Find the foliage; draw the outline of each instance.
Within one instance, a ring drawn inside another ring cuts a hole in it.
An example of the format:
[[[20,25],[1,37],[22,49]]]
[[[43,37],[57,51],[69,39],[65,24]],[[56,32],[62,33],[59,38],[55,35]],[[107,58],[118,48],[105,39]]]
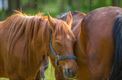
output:
[[[46,14],[49,13],[53,16],[55,16],[61,13],[65,12],[69,10],[74,11],[78,11],[76,10],[84,12],[88,12],[96,8],[104,6],[110,6],[114,3],[111,2],[114,0],[21,0],[19,10],[20,10],[28,14],[36,14],[38,12],[42,12]],[[2,11],[1,9],[0,13],[1,17],[0,15],[0,20],[1,20],[11,14],[12,13],[10,13],[6,11]],[[121,3],[118,3],[118,6],[122,4],[122,1],[121,0],[117,0]],[[14,9],[18,9],[17,6],[13,6],[17,8],[12,8]],[[11,2],[15,4],[17,3]],[[17,1],[19,0],[15,0]]]

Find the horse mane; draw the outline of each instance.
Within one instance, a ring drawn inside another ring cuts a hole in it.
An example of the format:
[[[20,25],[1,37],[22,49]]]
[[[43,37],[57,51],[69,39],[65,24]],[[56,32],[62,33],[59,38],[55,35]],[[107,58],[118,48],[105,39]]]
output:
[[[37,41],[41,41],[39,42],[43,45],[44,44],[48,44],[45,42],[49,40],[49,30],[47,16],[42,16],[41,14],[33,15],[35,16],[30,16],[18,11],[17,10],[14,14],[7,18],[4,22],[4,27],[7,27],[8,29],[8,41],[7,45],[8,53],[11,54],[15,54],[14,51],[16,45],[19,46],[17,43],[18,41],[22,41],[23,42],[22,45],[24,45],[24,49],[21,53],[23,54],[23,57],[29,57],[29,59],[30,61],[30,53],[34,52],[33,51],[33,47],[34,49],[40,46],[37,42]],[[28,60],[28,59],[26,60],[27,62]],[[40,40],[37,39],[39,38]]]
[[[57,18],[62,20],[66,20],[66,15],[67,17],[68,12],[65,12],[57,16]],[[78,15],[85,16],[86,14],[79,11],[73,11],[75,12],[71,12],[72,16],[74,16],[78,14]]]
[[[71,29],[68,29],[71,27],[68,27],[67,23],[65,21],[56,19],[57,22],[55,23],[57,24],[56,27],[55,34],[59,33],[60,34],[64,36],[64,37],[68,35],[66,34],[70,35],[70,40],[71,38],[74,42],[75,41],[75,37]],[[66,26],[67,26],[67,27],[66,28]],[[65,40],[65,39],[64,38],[64,40]]]

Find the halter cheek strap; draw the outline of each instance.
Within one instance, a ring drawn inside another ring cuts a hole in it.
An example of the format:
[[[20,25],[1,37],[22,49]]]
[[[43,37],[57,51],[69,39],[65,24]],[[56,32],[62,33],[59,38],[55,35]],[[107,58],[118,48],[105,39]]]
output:
[[[64,60],[71,59],[76,60],[77,59],[76,56],[72,55],[67,56],[65,55],[58,55],[55,51],[52,45],[52,33],[51,31],[50,42],[49,46],[51,51],[51,56],[52,54],[55,58],[55,65],[57,66],[59,61]]]

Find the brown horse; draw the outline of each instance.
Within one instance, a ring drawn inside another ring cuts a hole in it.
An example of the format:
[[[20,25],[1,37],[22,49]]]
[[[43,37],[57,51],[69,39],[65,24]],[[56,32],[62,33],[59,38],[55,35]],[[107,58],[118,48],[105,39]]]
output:
[[[76,70],[77,65],[75,61],[75,57],[73,54],[73,43],[75,40],[74,36],[71,30],[71,26],[72,20],[69,15],[65,23],[64,21],[55,19],[49,16],[49,17],[40,15],[32,16],[28,16],[19,12],[17,12],[17,13],[9,17],[5,20],[0,22],[0,76],[3,77],[7,77],[11,79],[9,80],[35,80],[37,73],[40,69],[40,68],[43,64],[43,60],[44,62],[48,55],[49,56],[53,59],[55,60],[51,61],[54,63],[53,61],[57,61],[58,65],[61,66],[63,73],[66,77],[71,78],[75,76]],[[52,54],[49,54],[51,50]],[[69,69],[70,71],[70,72],[68,71]]]
[[[122,64],[122,63],[116,63],[117,60],[114,61],[114,57],[114,56],[119,58],[119,62],[121,62],[122,60],[121,58],[122,52],[119,52],[122,50],[121,47],[122,47],[121,45],[122,37],[121,39],[122,34],[121,31],[122,33],[121,27],[122,29],[122,19],[121,20],[117,20],[122,17],[117,17],[119,15],[122,14],[122,8],[116,7],[102,7],[104,8],[99,8],[95,10],[92,11],[86,15],[81,24],[80,40],[79,45],[80,43],[80,48],[81,52],[76,52],[75,55],[76,55],[78,59],[77,58],[78,70],[78,80],[109,80],[110,75],[111,76],[110,80],[121,80],[122,78],[121,79],[115,78],[116,77],[115,74],[118,75],[119,75],[120,70],[116,68],[119,68],[115,66],[112,66],[113,62],[113,60],[117,65]],[[117,42],[119,41],[120,43]],[[116,16],[117,18],[116,20]],[[115,59],[117,59],[116,57]],[[113,75],[114,77],[112,77]],[[117,73],[114,73],[115,72]]]
[[[71,12],[71,14],[69,14],[69,12],[68,13],[63,13],[62,15],[59,15],[58,19],[60,19],[66,21],[67,16],[71,16],[72,15],[72,18],[73,18],[73,23],[72,23],[72,30],[76,38],[76,40],[73,46],[73,49],[75,49],[77,52],[81,52],[79,51],[79,47],[78,46],[79,46],[79,41],[78,41],[79,39],[78,38],[79,38],[78,35],[80,35],[80,28],[82,27],[80,25],[85,15],[85,13],[82,12]],[[58,68],[55,66],[55,76],[56,76],[56,80],[67,80],[65,77],[63,77],[63,72],[61,71],[61,68]],[[54,64],[53,64],[54,65]],[[69,79],[68,80],[69,80]]]
[[[71,16],[73,19],[72,27],[71,28],[76,38],[76,41],[74,42],[73,49],[76,48],[80,48],[77,46],[79,46],[78,41],[79,43],[78,39],[79,41],[78,37],[79,39],[78,35],[80,34],[80,30],[81,26],[80,25],[83,19],[86,14],[82,12],[77,12],[79,11],[75,12],[71,12],[71,15],[70,13],[69,15],[70,12],[67,12],[62,14],[58,16],[58,20],[59,19],[66,21],[67,16]],[[63,75],[63,71],[62,73],[61,68],[57,68],[55,65],[55,71],[56,80],[66,80],[66,79]],[[45,68],[41,71],[40,72],[38,75],[44,76],[44,73],[47,68],[48,64],[48,60],[44,63],[46,64],[42,66]],[[77,51],[79,49],[75,50]],[[54,65],[56,64],[52,64]],[[78,51],[78,52],[79,52],[80,51]]]

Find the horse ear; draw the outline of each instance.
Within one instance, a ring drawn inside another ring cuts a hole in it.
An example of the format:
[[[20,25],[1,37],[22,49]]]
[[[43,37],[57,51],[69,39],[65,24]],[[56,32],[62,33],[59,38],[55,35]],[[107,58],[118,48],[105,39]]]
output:
[[[71,12],[68,12],[66,20],[67,24],[71,27],[72,26],[73,18]]]
[[[53,32],[55,29],[55,20],[49,15],[48,14],[48,18],[49,24],[51,26],[49,26]]]

